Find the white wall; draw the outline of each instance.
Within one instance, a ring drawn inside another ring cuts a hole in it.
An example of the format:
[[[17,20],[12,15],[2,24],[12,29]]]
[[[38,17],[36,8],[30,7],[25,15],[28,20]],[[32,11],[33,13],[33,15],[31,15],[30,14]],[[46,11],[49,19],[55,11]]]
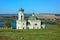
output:
[[[25,20],[21,21],[22,20],[17,20],[16,23],[16,29],[26,29],[26,21]]]
[[[28,20],[29,23],[30,21],[30,25],[28,25],[29,27],[29,29],[40,29],[41,27],[41,21],[39,20]],[[38,25],[35,25],[36,24]]]

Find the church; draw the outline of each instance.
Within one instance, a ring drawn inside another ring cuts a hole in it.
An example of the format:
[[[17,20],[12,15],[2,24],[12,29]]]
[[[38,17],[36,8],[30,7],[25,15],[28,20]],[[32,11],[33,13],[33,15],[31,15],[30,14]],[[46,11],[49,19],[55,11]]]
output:
[[[20,8],[18,14],[18,20],[16,20],[16,29],[38,29],[45,28],[45,27],[44,23],[42,26],[41,24],[41,20],[37,20],[35,15],[34,14],[33,12],[31,16],[29,16],[28,20],[25,20],[24,15],[24,9]]]

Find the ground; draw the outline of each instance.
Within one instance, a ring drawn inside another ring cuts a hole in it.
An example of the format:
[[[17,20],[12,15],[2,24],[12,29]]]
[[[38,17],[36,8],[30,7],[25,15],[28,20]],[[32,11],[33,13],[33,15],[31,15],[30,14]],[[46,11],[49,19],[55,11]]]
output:
[[[26,29],[28,30],[22,30],[10,29],[0,29],[0,39],[4,40],[6,39],[7,40],[60,40],[60,28],[57,28],[53,29],[39,29],[35,30],[37,29],[30,30]],[[3,38],[4,38],[5,39],[3,39]]]

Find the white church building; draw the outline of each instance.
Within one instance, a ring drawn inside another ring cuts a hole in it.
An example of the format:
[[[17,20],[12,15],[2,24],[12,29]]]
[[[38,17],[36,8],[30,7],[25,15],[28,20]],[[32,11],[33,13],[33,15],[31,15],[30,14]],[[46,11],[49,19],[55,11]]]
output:
[[[18,20],[16,22],[16,29],[38,29],[45,28],[45,27],[44,23],[42,26],[41,24],[41,20],[37,20],[35,14],[34,16],[34,12],[28,19],[29,20],[25,20],[24,15],[24,9],[20,8],[19,11],[18,16]]]

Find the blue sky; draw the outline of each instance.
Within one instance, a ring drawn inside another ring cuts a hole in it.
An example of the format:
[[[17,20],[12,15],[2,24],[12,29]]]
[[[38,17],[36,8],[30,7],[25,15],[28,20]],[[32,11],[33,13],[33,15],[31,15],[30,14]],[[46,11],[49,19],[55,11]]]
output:
[[[17,14],[19,9],[19,8],[23,8],[24,9],[24,13],[33,13],[31,12],[38,13],[48,13],[53,14],[51,13],[56,14],[60,14],[60,0],[0,0],[0,14],[7,14],[8,13],[13,14]]]

